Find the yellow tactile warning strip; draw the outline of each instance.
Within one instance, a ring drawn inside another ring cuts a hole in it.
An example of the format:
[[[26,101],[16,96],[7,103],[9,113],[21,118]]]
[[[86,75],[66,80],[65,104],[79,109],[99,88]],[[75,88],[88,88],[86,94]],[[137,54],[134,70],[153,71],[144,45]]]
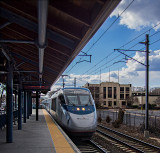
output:
[[[65,138],[58,128],[53,121],[50,116],[47,112],[47,111],[43,109],[43,113],[45,117],[46,122],[50,132],[55,148],[56,152],[59,153],[75,153],[73,149],[72,149],[70,145]]]

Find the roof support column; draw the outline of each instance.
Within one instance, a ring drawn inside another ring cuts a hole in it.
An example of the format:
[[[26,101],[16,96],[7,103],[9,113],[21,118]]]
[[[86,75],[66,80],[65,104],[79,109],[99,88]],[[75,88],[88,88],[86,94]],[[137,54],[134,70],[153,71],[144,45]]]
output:
[[[22,128],[22,93],[21,84],[21,80],[20,83],[18,91],[18,130],[21,130]],[[23,99],[24,99],[24,98],[23,97]]]
[[[13,141],[13,95],[12,97],[13,93],[13,65],[12,63],[8,61],[8,67],[7,82],[7,109],[6,113],[7,117],[6,122],[7,125],[6,130],[6,142],[8,143],[12,143]]]
[[[31,116],[32,112],[32,102],[31,93],[33,92],[29,91],[29,116]]]
[[[26,122],[26,110],[27,106],[26,99],[26,91],[24,91],[24,112],[22,113],[24,113],[23,117],[24,115],[24,120],[23,120],[25,124]]]
[[[41,82],[42,80],[43,66],[44,54],[44,50],[46,47],[46,30],[47,22],[48,6],[48,0],[39,0],[38,3],[38,39],[39,55],[39,78]]]
[[[37,90],[36,93],[36,121],[38,121],[38,112],[39,100],[39,94]]]
[[[29,92],[26,93],[27,101],[27,119],[29,119],[29,106],[30,108],[29,99]]]

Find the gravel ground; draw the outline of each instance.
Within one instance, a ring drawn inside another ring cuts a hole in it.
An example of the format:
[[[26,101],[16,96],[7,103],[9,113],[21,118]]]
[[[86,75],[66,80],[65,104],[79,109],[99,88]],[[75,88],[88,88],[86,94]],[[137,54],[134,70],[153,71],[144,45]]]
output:
[[[126,134],[141,140],[154,145],[159,146],[160,146],[160,135],[157,134],[157,135],[150,133],[149,138],[146,138],[144,137],[144,133],[139,130],[139,128],[132,128],[125,126],[127,125],[122,125],[118,128],[114,128],[111,124],[110,122],[109,124],[105,122],[101,122],[102,125],[112,129]]]
[[[102,146],[105,148],[106,148],[107,152],[112,153],[124,153],[124,151],[122,151],[114,145],[109,141],[108,141],[100,136],[96,134],[94,134],[92,138],[95,142],[97,142]]]

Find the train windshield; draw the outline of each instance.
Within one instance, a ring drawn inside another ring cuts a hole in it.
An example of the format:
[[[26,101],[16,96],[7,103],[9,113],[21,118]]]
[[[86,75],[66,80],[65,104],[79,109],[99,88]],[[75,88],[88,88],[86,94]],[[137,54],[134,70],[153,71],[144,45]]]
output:
[[[93,105],[91,101],[90,95],[84,94],[76,94],[78,95],[74,94],[66,94],[66,96],[65,94],[68,105]]]

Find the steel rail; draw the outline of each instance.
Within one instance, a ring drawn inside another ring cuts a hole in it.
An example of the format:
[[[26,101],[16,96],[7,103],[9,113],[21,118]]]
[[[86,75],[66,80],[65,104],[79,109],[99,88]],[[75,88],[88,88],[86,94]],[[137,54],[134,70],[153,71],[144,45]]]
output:
[[[104,126],[100,125],[97,125],[100,127],[115,133],[121,136],[126,137],[130,139],[141,143],[151,147],[155,149],[156,149],[160,150],[160,147],[153,145],[138,139],[133,137],[120,132],[116,131]]]
[[[146,153],[144,151],[137,148],[133,146],[128,144],[125,142],[118,139],[103,132],[99,130],[96,130],[96,132],[98,132],[105,136],[110,138],[111,139],[120,143],[134,150],[139,152],[140,153]]]
[[[89,142],[98,148],[101,152],[106,153],[107,153],[103,148],[96,144],[97,143],[92,140],[89,140]]]

